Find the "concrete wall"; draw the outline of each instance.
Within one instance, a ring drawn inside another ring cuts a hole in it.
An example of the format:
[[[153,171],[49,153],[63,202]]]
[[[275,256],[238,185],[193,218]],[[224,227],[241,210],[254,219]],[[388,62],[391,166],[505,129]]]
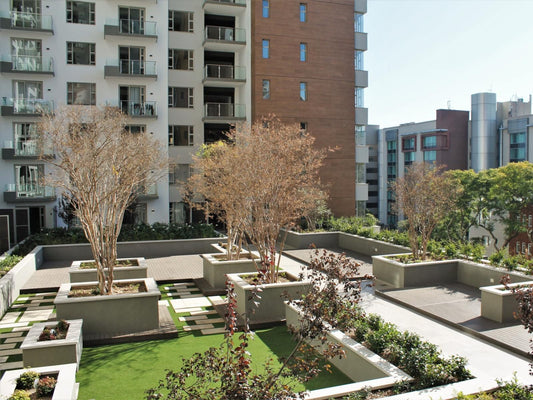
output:
[[[285,244],[286,248],[299,249],[306,249],[313,245],[319,248],[330,248],[338,246],[338,232],[326,232],[306,233],[302,233],[290,231],[287,232],[284,229],[280,234],[280,238],[282,239],[286,232],[287,234]]]
[[[509,275],[512,282],[522,282],[531,281],[531,276],[516,272],[494,267],[487,265],[470,262],[462,260],[457,261],[458,266],[457,275],[457,281],[470,286],[477,287],[496,285],[500,283],[502,276]]]
[[[0,315],[4,314],[12,303],[19,295],[21,289],[31,277],[34,272],[38,269],[43,262],[43,251],[42,247],[38,246],[26,256],[0,280]]]

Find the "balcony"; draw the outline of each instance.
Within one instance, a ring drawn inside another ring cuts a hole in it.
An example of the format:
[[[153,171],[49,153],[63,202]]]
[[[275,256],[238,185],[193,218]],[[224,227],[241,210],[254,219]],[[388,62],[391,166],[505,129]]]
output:
[[[219,82],[219,83],[226,82],[233,83],[242,82],[246,82],[246,71],[245,67],[242,67],[230,65],[210,64],[206,64],[204,68],[204,76],[203,83],[207,82],[211,84]]]
[[[246,109],[244,104],[222,103],[207,103],[203,106],[205,107],[203,120],[214,121],[239,120],[246,120]]]
[[[235,28],[218,26],[205,26],[205,35],[204,46],[216,49],[220,44],[225,46],[230,45],[246,45],[246,34],[244,29]]]
[[[5,116],[39,116],[42,114],[52,113],[54,109],[54,105],[53,101],[41,99],[31,99],[19,98],[15,99],[11,98],[3,97],[0,108],[0,115]]]
[[[142,201],[152,200],[158,198],[157,186],[158,185],[154,184],[150,186],[146,188],[147,187],[141,187],[136,190],[136,194],[137,200]]]
[[[121,60],[117,60],[107,61],[104,70],[104,77],[117,77],[124,76],[141,77],[157,79],[156,62],[154,61],[146,61],[123,59]]]
[[[0,29],[9,29],[22,30],[39,31],[48,32],[53,34],[53,24],[52,17],[39,14],[14,11],[12,11],[7,14],[0,16]]]
[[[55,201],[56,197],[54,188],[45,186],[42,186],[35,183],[31,183],[20,185],[12,184],[7,184],[4,193],[4,201],[7,203],[16,203],[39,202],[50,202]]]
[[[5,73],[17,73],[40,74],[54,75],[54,63],[53,58],[40,56],[3,56],[0,61],[0,72]]]
[[[104,37],[108,35],[117,36],[143,37],[153,39],[157,39],[157,27],[156,22],[150,21],[145,21],[126,19],[106,19],[106,22],[104,26]]]
[[[121,110],[127,115],[136,118],[157,118],[157,103],[154,101],[141,102],[133,101],[126,101],[120,101]]]
[[[36,159],[40,158],[41,154],[41,148],[37,139],[32,139],[28,140],[18,140],[14,145],[13,141],[5,141],[2,150],[2,159],[6,160],[13,159]],[[45,147],[42,155],[45,157],[53,157],[53,149],[50,147]]]
[[[246,9],[246,0],[203,0],[203,7],[204,11],[219,15],[235,15],[235,13]]]

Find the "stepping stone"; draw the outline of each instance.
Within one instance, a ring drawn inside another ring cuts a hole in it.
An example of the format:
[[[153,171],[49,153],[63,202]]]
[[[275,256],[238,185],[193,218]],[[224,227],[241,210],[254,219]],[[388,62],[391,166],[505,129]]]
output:
[[[28,308],[29,305],[27,304],[13,304],[9,307],[12,308],[16,309],[19,308]]]
[[[185,282],[181,283],[175,283],[171,286],[176,287],[190,287],[194,286],[194,284],[189,282]]]
[[[4,363],[7,362],[8,358],[8,356],[1,356],[0,359],[0,363]]]
[[[21,354],[21,350],[19,349],[11,349],[7,350],[1,350],[0,353],[0,357],[3,356],[8,356],[12,355]]]
[[[20,297],[15,301],[26,301],[30,299],[29,297]]]
[[[227,300],[222,298],[221,296],[209,296],[208,298],[211,303],[215,306],[220,305],[227,304]]]
[[[167,306],[169,305],[168,300],[159,300],[158,303],[158,305]]]
[[[198,311],[192,311],[190,312],[191,316],[200,315],[205,315],[218,314],[216,310],[202,310]]]
[[[26,311],[46,310],[52,310],[54,309],[54,305],[45,305],[41,306],[33,306],[27,307]]]
[[[180,298],[185,299],[194,298],[205,297],[201,294],[190,294],[188,295],[180,295]]]
[[[191,291],[184,291],[178,290],[180,291],[173,291],[172,294],[185,295],[190,295],[191,293]]]
[[[203,335],[218,334],[225,333],[227,329],[223,328],[211,328],[209,329],[202,329],[201,332]]]
[[[0,335],[0,339],[9,338],[17,337],[21,337],[22,336],[22,332],[9,332],[7,333],[1,333]]]
[[[12,337],[14,338],[9,338],[5,339],[4,343],[18,343],[23,342],[24,338],[25,337]]]
[[[19,322],[44,321],[48,319],[51,313],[51,309],[45,309],[43,310],[38,310],[28,311],[24,312],[22,316],[19,320]]]
[[[18,318],[21,314],[20,312],[7,312],[4,316],[0,322],[1,323],[3,324],[8,323],[14,323]]]
[[[0,370],[5,370],[18,369],[23,367],[23,362],[21,361],[15,361],[17,362],[4,363],[0,364]]]
[[[179,321],[183,322],[188,321],[195,321],[202,320],[206,320],[209,318],[205,315],[199,315],[197,316],[191,316],[179,317]]]
[[[206,320],[210,323],[223,323],[225,322],[224,318],[209,318]]]
[[[212,305],[208,298],[204,297],[196,297],[194,298],[176,299],[170,300],[170,302],[176,312],[181,309],[189,308],[204,307],[208,307]]]
[[[16,343],[5,343],[0,345],[0,350],[14,349],[16,345]]]
[[[201,325],[190,325],[192,326],[187,325],[183,327],[184,331],[193,331],[205,329],[213,328],[215,327],[211,324],[203,324]]]
[[[24,327],[19,327],[13,328],[12,332],[21,332],[28,331],[32,328],[29,326],[22,326]]]
[[[36,296],[56,296],[57,294],[57,292],[48,292],[44,293],[37,293]]]
[[[12,323],[8,324],[0,323],[0,329],[9,328],[13,328],[26,326],[29,324],[26,322],[19,322],[15,323]]]
[[[191,308],[179,309],[176,311],[174,312],[179,313],[187,313],[198,312],[203,311],[202,308],[196,307],[195,308]]]

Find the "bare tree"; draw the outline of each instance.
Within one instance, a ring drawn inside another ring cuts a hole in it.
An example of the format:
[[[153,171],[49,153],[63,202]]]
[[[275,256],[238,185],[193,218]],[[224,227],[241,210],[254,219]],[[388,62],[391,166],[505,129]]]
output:
[[[125,130],[126,118],[117,108],[77,107],[62,107],[53,114],[44,115],[40,122],[39,136],[42,149],[46,143],[54,148],[55,158],[41,156],[51,167],[51,174],[45,177],[45,184],[53,186],[61,190],[62,194],[72,205],[75,214],[79,219],[85,234],[90,244],[96,266],[99,283],[100,294],[112,294],[113,272],[117,256],[117,239],[120,232],[125,210],[135,199],[137,195],[158,181],[168,170],[168,162],[160,144],[146,133],[133,134]]]
[[[449,176],[441,173],[444,167],[425,163],[414,163],[406,169],[405,175],[397,179],[392,186],[396,196],[395,211],[404,215],[408,223],[408,236],[414,259],[426,259],[427,246],[432,232],[438,223],[455,205],[459,189]]]

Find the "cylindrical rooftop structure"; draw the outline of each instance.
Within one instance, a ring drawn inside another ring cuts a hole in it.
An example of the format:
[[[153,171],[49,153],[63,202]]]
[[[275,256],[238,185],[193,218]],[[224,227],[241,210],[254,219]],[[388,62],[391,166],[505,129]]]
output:
[[[471,95],[471,168],[476,172],[492,168],[498,167],[498,143],[497,120],[497,105],[495,93],[477,93]]]

